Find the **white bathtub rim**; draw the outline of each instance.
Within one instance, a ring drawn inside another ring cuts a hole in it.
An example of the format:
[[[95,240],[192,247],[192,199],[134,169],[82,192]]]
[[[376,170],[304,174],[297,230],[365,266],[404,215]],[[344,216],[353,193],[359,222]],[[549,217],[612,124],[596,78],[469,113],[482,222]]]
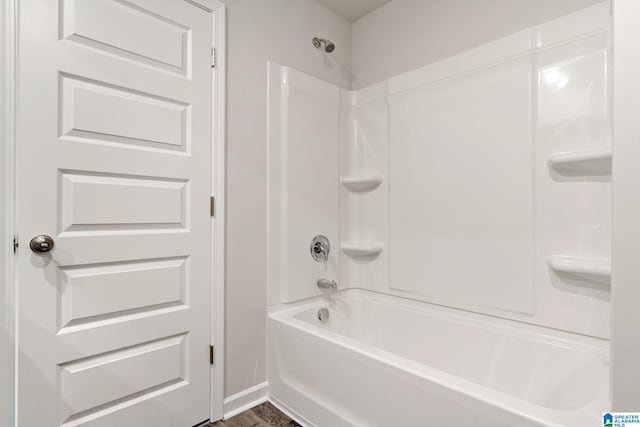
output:
[[[316,301],[307,301],[290,308],[271,312],[269,316],[272,320],[289,327],[293,328],[351,351],[421,378],[505,411],[515,413],[534,422],[551,427],[563,427],[564,423],[558,424],[558,419],[574,420],[580,416],[584,416],[585,421],[592,420],[595,414],[599,415],[609,409],[608,391],[601,391],[595,399],[582,407],[570,410],[562,410],[549,408],[521,399],[431,367],[423,363],[415,361],[332,331],[326,330],[295,318],[295,315],[320,302],[316,297]],[[336,295],[343,299],[346,292]],[[357,293],[352,299],[359,298]],[[362,291],[367,294],[371,291]],[[583,347],[578,344],[578,348]]]
[[[349,288],[330,295],[322,295],[290,303],[269,306],[269,316],[275,319],[284,319],[291,318],[313,306],[323,303],[330,304],[336,301],[364,300],[375,303],[388,305],[415,313],[427,313],[449,321],[496,331],[507,335],[549,344],[571,350],[590,352],[608,365],[609,357],[609,340],[514,320],[436,304],[359,288]]]

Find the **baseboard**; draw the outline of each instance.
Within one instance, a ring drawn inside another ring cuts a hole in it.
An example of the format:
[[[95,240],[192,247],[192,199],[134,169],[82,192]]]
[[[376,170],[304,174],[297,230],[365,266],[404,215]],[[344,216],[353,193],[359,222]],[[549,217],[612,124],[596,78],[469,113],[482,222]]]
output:
[[[272,395],[268,395],[268,401],[272,404],[287,416],[295,421],[303,427],[318,427],[312,423],[295,411]]]
[[[242,391],[226,398],[223,405],[224,419],[230,418],[236,415],[267,401],[267,394],[268,386],[267,382],[265,382]]]

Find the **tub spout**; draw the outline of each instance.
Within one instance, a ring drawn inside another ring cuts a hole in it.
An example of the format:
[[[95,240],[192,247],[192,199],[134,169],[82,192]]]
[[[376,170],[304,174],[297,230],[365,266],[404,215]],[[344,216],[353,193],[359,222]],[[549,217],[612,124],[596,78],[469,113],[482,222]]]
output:
[[[337,284],[335,281],[321,278],[322,279],[318,279],[317,284],[318,288],[323,289],[327,289],[331,291],[336,291],[337,289]]]

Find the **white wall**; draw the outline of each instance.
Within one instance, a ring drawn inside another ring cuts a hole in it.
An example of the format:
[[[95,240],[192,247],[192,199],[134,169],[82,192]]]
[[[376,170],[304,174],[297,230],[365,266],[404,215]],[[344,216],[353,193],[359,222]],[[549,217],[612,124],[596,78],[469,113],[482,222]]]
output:
[[[352,49],[353,53],[352,70],[354,77],[353,88],[357,89],[393,76],[434,62],[515,32],[524,28],[539,24],[578,9],[601,2],[601,0],[481,0],[394,0],[354,22],[352,29],[353,34]]]
[[[266,251],[268,247],[266,235],[267,97],[267,61],[274,61],[343,87],[350,87],[351,79],[348,69],[351,59],[351,40],[350,23],[313,0],[224,0],[228,8],[228,75],[227,246],[226,328],[226,380],[225,395],[230,396],[266,380]],[[312,36],[327,37],[336,43],[336,50],[329,57],[311,45]]]
[[[617,411],[637,411],[640,406],[640,369],[638,363],[640,359],[640,311],[637,306],[640,299],[640,264],[637,257],[640,252],[640,200],[638,196],[640,187],[640,176],[638,166],[640,161],[638,107],[640,103],[640,86],[638,79],[640,72],[640,28],[637,23],[640,18],[640,3],[636,0],[614,0],[614,107],[615,111],[614,126],[614,155],[613,172],[615,177],[613,186],[614,254],[612,301],[612,358],[611,369],[613,409]]]

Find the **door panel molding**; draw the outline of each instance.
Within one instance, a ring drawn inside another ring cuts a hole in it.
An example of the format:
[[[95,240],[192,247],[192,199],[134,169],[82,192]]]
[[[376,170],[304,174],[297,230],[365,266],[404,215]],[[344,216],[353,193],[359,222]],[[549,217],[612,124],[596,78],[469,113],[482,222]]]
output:
[[[197,7],[199,7],[209,12],[214,12],[226,7],[223,3],[218,0],[183,0],[188,3],[192,4]]]
[[[127,2],[116,2],[105,0],[96,0],[89,2],[82,0],[62,0],[62,9],[60,38],[98,49],[136,61],[190,77],[191,34],[189,29],[166,17],[160,16],[146,9]],[[146,41],[147,38],[155,38],[159,43],[152,50]],[[117,27],[108,25],[109,19],[119,22]],[[144,33],[135,30],[145,24],[147,28]],[[123,37],[123,34],[134,34],[134,37]]]

